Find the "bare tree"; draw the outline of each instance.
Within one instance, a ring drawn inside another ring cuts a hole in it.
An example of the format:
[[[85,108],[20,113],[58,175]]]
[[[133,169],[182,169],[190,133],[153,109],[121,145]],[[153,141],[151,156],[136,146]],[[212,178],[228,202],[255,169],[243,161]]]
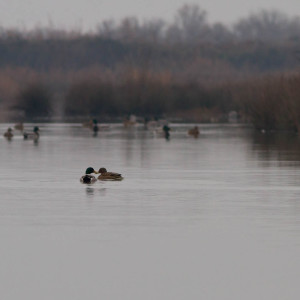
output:
[[[289,23],[287,16],[284,14],[275,10],[267,11],[268,10],[263,10],[256,14],[252,14],[247,18],[241,20],[234,25],[234,32],[236,36],[239,40],[257,40],[266,42],[267,41],[276,41],[280,40],[285,39],[288,31]]]
[[[149,21],[144,22],[144,23],[140,29],[140,38],[153,43],[157,43],[163,40],[164,36],[164,32],[163,31],[165,26],[165,22],[163,20],[159,19],[155,20]]]
[[[101,37],[114,39],[115,37],[116,39],[116,26],[114,20],[110,19],[106,20],[105,19],[102,23],[97,25],[97,34],[101,36]]]
[[[122,20],[121,23],[118,28],[118,36],[121,40],[126,41],[133,41],[137,39],[139,35],[139,29],[140,31],[139,23],[138,19],[135,17],[127,17]]]
[[[233,35],[231,31],[224,25],[221,23],[214,23],[210,28],[210,33],[208,39],[208,41],[218,44],[221,43],[225,43],[233,40]]]
[[[176,15],[174,24],[169,28],[169,37],[171,36],[175,37],[180,36],[181,41],[183,42],[196,43],[200,41],[206,37],[208,33],[208,25],[206,19],[207,14],[205,10],[203,10],[196,4],[186,4],[178,10]]]

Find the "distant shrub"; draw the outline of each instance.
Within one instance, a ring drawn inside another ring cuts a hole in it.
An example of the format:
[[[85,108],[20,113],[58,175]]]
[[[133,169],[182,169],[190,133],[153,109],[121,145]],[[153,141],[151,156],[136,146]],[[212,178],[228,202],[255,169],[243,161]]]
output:
[[[288,130],[300,132],[300,75],[281,76],[268,76],[263,78],[245,82],[233,92],[239,94],[238,99],[244,104],[243,109],[246,114],[250,117],[253,124],[257,129],[261,130],[263,129],[268,131],[273,130]]]
[[[31,119],[42,117],[46,117],[50,115],[52,111],[51,100],[51,94],[48,88],[42,83],[36,83],[38,82],[27,85],[20,92],[17,98],[17,102],[14,107],[15,109],[24,110],[26,118]]]
[[[119,109],[115,102],[114,96],[114,90],[112,84],[100,80],[96,81],[92,79],[90,80],[86,80],[74,83],[69,89],[66,94],[65,101],[65,113],[68,115],[79,115],[83,116],[98,115],[113,115],[117,114]]]

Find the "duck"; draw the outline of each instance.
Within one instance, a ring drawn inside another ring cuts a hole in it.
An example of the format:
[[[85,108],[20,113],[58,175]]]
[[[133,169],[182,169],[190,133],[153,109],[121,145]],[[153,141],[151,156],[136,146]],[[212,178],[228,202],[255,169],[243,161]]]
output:
[[[22,132],[24,129],[24,127],[23,123],[17,123],[16,125],[15,123],[14,129],[18,130]]]
[[[195,127],[189,130],[188,129],[188,133],[191,137],[192,136],[196,138],[198,137],[200,133],[199,128],[200,127],[196,126]]]
[[[4,138],[5,137],[9,140],[11,140],[13,136],[12,129],[11,130],[10,126],[4,134]]]
[[[99,130],[98,123],[98,122],[95,118],[93,121],[92,129],[94,136],[97,136]]]
[[[32,133],[23,132],[25,133],[23,134],[24,140],[30,139],[35,141],[36,142],[38,141],[39,137],[39,127],[37,126],[35,126]]]
[[[170,132],[171,128],[167,125],[169,124],[165,124],[163,127],[163,129],[164,135],[166,140],[169,140],[170,136]]]
[[[125,128],[131,127],[135,125],[136,125],[136,117],[135,115],[131,115],[127,117],[126,118],[123,123],[123,124]]]
[[[107,172],[106,168],[102,167],[101,167],[98,172],[100,175],[98,176],[98,180],[104,180],[119,181],[123,180],[123,176],[122,178],[121,174],[112,172]]]
[[[82,123],[82,125],[85,129],[86,128],[92,129],[93,127],[93,122],[91,119],[90,121]]]
[[[91,175],[91,174],[95,173],[93,174],[97,174],[99,173],[92,168],[93,167],[88,167],[85,172],[85,176],[84,174],[80,179],[80,182],[86,184],[91,184],[96,182],[97,180],[95,176]]]

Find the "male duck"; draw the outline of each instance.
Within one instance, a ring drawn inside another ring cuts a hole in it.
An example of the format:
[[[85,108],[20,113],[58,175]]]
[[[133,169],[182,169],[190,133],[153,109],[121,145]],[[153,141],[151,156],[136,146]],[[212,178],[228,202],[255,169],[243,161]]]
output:
[[[37,126],[35,126],[32,133],[30,133],[24,132],[23,134],[24,140],[30,139],[35,141],[36,143],[39,139],[39,127]]]
[[[123,176],[122,178],[121,174],[112,172],[107,172],[106,168],[102,168],[104,167],[100,168],[98,172],[101,174],[98,177],[99,180],[107,180],[118,181],[123,180]]]
[[[93,173],[96,174],[97,174],[99,173],[92,168],[93,167],[88,167],[86,170],[85,175],[84,175],[80,178],[80,182],[86,184],[91,184],[97,181],[97,180],[93,175],[89,175]]]

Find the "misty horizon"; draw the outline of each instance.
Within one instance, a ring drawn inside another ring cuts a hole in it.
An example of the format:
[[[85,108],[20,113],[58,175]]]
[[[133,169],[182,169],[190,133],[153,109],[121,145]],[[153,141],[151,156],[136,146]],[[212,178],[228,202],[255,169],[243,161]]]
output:
[[[147,24],[153,22],[159,21],[163,22],[165,26],[175,23],[179,10],[186,6],[191,6],[198,7],[201,12],[205,13],[205,20],[208,25],[221,24],[227,28],[231,28],[243,19],[248,19],[256,15],[262,14],[264,12],[271,13],[279,15],[283,18],[288,19],[300,20],[300,15],[293,12],[289,12],[285,9],[283,10],[273,5],[269,7],[261,6],[257,7],[246,12],[241,12],[228,20],[225,13],[218,17],[210,10],[202,5],[195,3],[184,2],[178,6],[173,6],[172,13],[169,12],[162,15],[155,15],[155,14],[146,16],[139,13],[129,13],[118,16],[113,14],[100,17],[95,19],[92,15],[78,17],[74,16],[74,20],[72,22],[64,23],[67,19],[62,22],[55,13],[51,14],[48,10],[47,14],[36,19],[37,13],[34,9],[29,18],[25,17],[20,17],[14,21],[14,15],[6,15],[2,16],[0,11],[0,29],[2,32],[6,30],[11,30],[27,32],[43,29],[50,30],[56,30],[68,32],[72,31],[82,33],[95,33],[100,25],[106,22],[112,22],[115,26],[119,26],[128,19],[135,19],[139,25]],[[0,3],[0,8],[4,5]]]

